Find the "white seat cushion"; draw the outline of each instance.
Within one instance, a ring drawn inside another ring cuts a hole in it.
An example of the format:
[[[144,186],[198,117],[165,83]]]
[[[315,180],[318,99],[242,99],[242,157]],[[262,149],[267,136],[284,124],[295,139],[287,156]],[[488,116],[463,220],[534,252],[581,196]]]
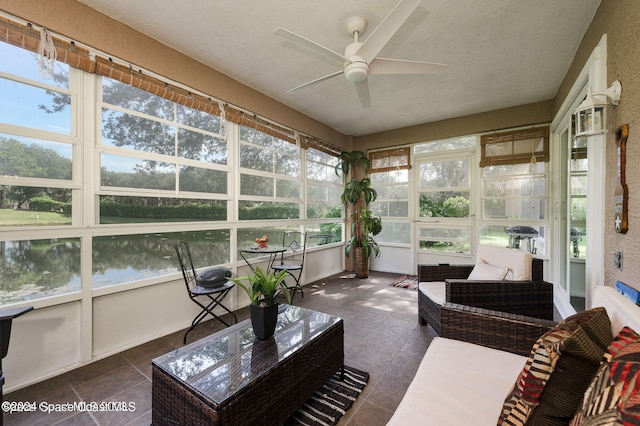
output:
[[[419,282],[419,291],[421,291],[431,300],[439,305],[445,304],[445,299],[446,287],[444,282],[440,281],[434,281],[432,282]]]
[[[437,337],[431,343],[424,358],[421,363],[416,374],[405,395],[388,424],[396,426],[419,425],[495,425],[505,398],[523,367],[527,357],[455,340]]]

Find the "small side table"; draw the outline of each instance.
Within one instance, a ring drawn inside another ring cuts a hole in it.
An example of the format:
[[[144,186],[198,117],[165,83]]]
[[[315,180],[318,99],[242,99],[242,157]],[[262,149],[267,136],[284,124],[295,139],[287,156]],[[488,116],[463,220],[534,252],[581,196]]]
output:
[[[245,256],[245,254],[249,254],[268,255],[269,257],[267,264],[267,267],[265,271],[269,271],[276,259],[278,254],[283,253],[288,249],[282,246],[269,246],[262,248],[250,246],[240,247],[239,251],[241,256],[245,262],[254,273],[255,269],[249,260]]]

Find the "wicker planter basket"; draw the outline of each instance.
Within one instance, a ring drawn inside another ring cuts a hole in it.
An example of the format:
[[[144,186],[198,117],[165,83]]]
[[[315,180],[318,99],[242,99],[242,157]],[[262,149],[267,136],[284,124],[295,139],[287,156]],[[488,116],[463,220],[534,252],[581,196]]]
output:
[[[364,256],[364,249],[361,247],[353,247],[354,255],[354,260],[355,274],[356,278],[368,278],[369,274],[369,259]]]

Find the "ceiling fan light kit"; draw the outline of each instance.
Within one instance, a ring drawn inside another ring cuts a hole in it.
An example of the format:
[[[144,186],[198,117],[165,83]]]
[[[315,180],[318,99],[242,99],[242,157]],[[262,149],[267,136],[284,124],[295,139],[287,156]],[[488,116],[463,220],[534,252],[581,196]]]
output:
[[[346,64],[344,68],[344,72],[347,80],[351,82],[356,83],[363,81],[366,79],[369,72],[369,66],[364,62],[360,61],[356,62],[355,61]]]
[[[370,99],[367,79],[370,74],[432,74],[440,72],[447,65],[420,61],[380,58],[376,56],[399,29],[420,4],[423,0],[401,0],[372,32],[364,42],[359,42],[359,36],[367,29],[367,19],[361,16],[354,16],[346,20],[346,29],[354,38],[353,42],[346,46],[344,55],[278,26],[273,33],[306,47],[333,60],[339,60],[343,62],[343,70],[335,72],[300,85],[288,90],[289,93],[305,87],[334,77],[343,74],[348,81],[355,84],[356,92],[362,106],[366,108],[370,105]]]

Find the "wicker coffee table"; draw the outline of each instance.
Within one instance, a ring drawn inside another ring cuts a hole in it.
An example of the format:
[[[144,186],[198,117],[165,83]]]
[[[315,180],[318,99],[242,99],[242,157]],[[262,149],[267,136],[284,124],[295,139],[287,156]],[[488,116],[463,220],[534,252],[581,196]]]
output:
[[[274,338],[264,341],[256,340],[249,319],[152,360],[152,425],[194,425],[198,424],[231,425],[280,425],[337,371],[344,366],[344,334],[342,318],[290,305],[282,305]]]

